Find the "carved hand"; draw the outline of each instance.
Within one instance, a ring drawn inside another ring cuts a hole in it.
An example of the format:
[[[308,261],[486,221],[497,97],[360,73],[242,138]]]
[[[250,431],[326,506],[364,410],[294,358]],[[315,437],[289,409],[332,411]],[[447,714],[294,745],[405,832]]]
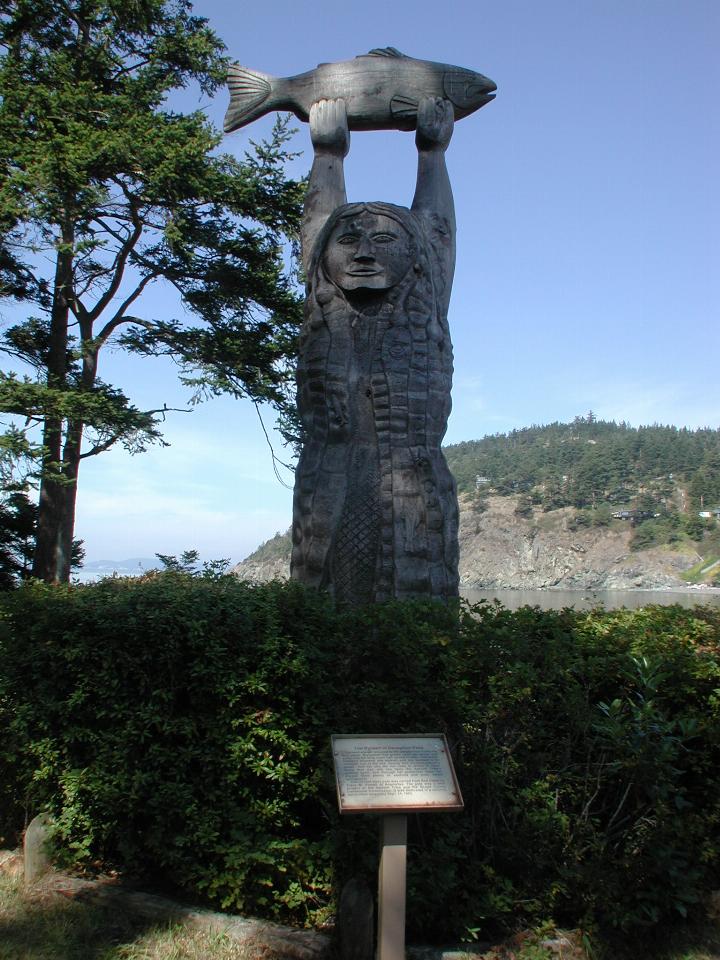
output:
[[[451,139],[454,127],[454,113],[452,105],[449,101],[441,98],[425,97],[418,104],[416,139],[417,148],[421,151],[445,151]]]
[[[350,136],[348,127],[345,101],[341,98],[329,100],[319,100],[311,106],[309,116],[310,129],[313,146],[316,153],[328,153],[342,158],[346,156],[349,150]]]

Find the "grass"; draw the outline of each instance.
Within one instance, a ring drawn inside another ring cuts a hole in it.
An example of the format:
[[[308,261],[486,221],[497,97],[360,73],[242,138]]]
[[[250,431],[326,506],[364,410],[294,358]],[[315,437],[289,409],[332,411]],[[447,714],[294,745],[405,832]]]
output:
[[[231,940],[226,934],[195,930],[183,922],[159,924],[121,913],[115,908],[102,907],[43,893],[41,888],[25,890],[20,879],[0,874],[0,960],[248,960],[252,955],[247,947]]]
[[[258,954],[224,934],[194,929],[186,921],[157,923],[108,907],[43,892],[42,887],[25,889],[20,878],[7,876],[0,872],[0,960],[256,960]],[[593,960],[720,960],[720,923],[708,923],[649,932],[636,942],[622,938],[612,941],[594,941]],[[539,938],[531,937],[523,947],[497,947],[482,956],[499,960],[557,960],[558,954],[537,945]]]
[[[718,557],[714,554],[709,554],[703,559],[688,570],[681,574],[682,579],[690,583],[701,584],[711,582],[720,571],[717,566],[720,561]]]

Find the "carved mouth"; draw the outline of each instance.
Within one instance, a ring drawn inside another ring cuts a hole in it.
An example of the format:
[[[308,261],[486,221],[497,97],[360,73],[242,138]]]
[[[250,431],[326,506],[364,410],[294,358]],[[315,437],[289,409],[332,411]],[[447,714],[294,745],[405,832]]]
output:
[[[347,272],[352,276],[373,276],[377,275],[381,273],[381,271],[376,269],[370,268],[357,268]]]
[[[470,85],[467,93],[471,96],[476,95],[494,94],[497,90],[497,86],[493,81],[488,78],[482,78],[481,81]]]
[[[495,98],[497,87],[495,83],[488,78],[483,77],[481,81],[469,85],[466,92],[468,100],[472,101],[480,106],[484,105]]]

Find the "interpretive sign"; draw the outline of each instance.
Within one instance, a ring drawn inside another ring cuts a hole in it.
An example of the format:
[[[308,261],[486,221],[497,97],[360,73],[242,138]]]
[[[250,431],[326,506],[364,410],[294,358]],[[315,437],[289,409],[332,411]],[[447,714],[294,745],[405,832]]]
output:
[[[331,737],[340,813],[376,812],[387,813],[450,811],[463,810],[463,801],[455,774],[445,736],[441,734],[413,735],[335,735]]]

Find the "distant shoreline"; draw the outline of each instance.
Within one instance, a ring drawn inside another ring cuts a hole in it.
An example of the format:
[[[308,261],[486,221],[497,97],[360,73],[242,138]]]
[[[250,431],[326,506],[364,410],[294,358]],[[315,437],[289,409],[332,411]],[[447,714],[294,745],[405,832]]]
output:
[[[690,584],[684,586],[630,587],[615,586],[601,587],[586,586],[566,587],[553,585],[549,586],[526,587],[509,585],[500,587],[460,584],[460,596],[466,593],[505,594],[535,593],[552,594],[565,593],[582,597],[594,594],[600,594],[667,595],[667,594],[720,596],[720,587],[703,584]],[[84,584],[114,577],[120,578],[142,576],[152,569],[159,569],[159,564],[146,568],[136,568],[131,571],[121,569],[123,565],[119,564],[118,569],[111,572],[80,569],[73,574],[72,580]],[[95,561],[98,565],[103,561]]]
[[[461,585],[460,592],[464,589],[479,592],[559,592],[584,594],[591,593],[682,593],[697,593],[720,594],[720,588],[703,584],[689,584],[685,587],[679,586],[635,587],[575,587],[551,586],[527,587],[505,586],[501,588],[465,585]]]
[[[591,610],[600,606],[608,610],[627,609],[637,609],[646,606],[668,606],[679,605],[687,608],[702,607],[713,609],[720,607],[720,589],[716,587],[693,587],[681,588],[667,587],[645,588],[576,588],[570,589],[554,587],[520,589],[516,588],[473,588],[466,586],[460,590],[461,599],[473,604],[498,602],[502,607],[512,610],[528,606],[548,610],[559,610],[567,608],[578,610]]]

